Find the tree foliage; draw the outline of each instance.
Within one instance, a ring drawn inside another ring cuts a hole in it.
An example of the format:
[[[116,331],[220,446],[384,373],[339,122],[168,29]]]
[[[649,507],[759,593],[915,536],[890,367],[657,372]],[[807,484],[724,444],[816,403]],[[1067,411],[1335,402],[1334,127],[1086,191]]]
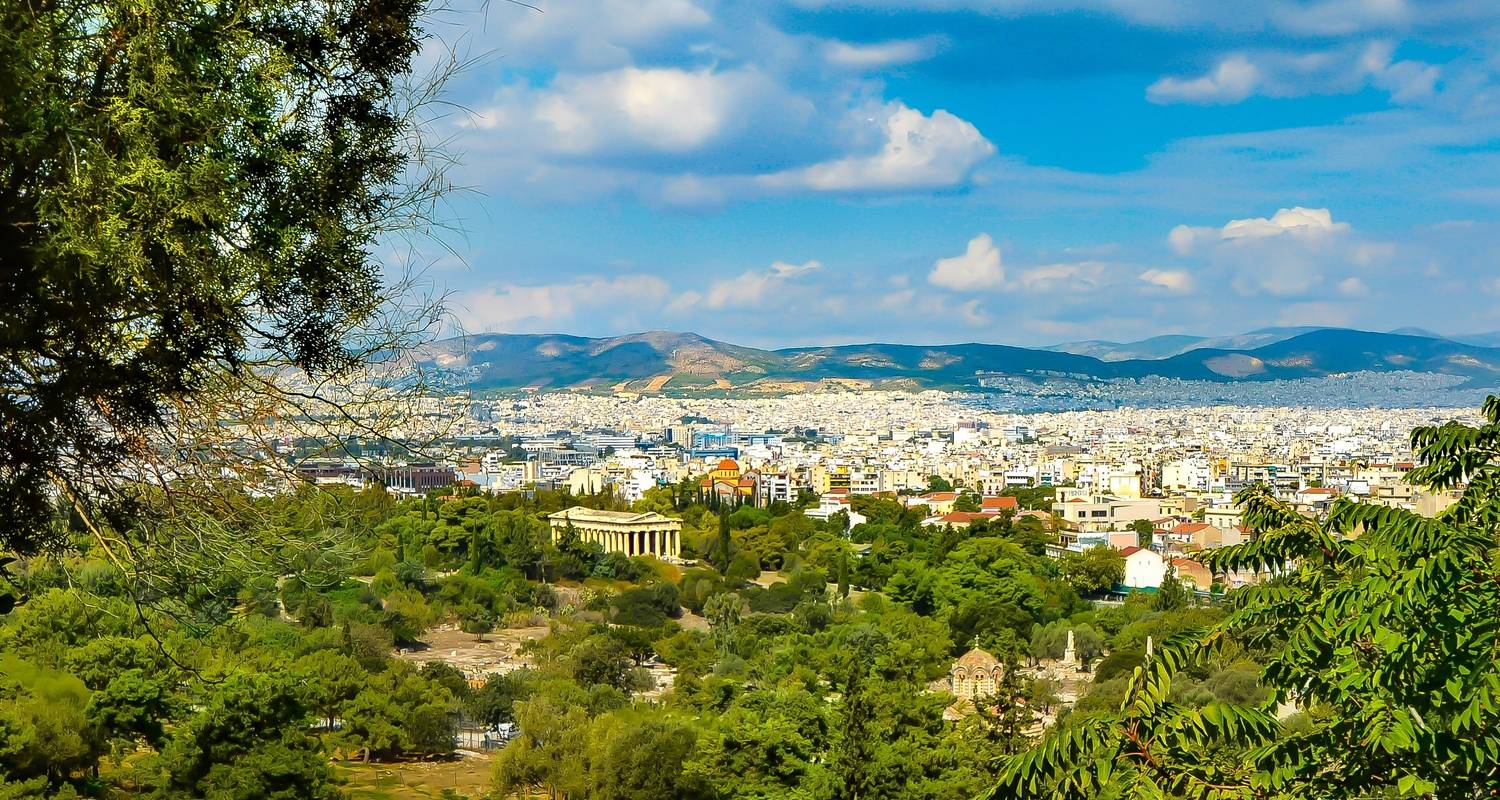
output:
[[[196,1],[45,0],[0,5],[0,241],[0,438],[0,547],[26,554],[63,541],[61,526],[52,524],[55,496],[96,527],[116,527],[155,498],[137,491],[138,461],[169,456],[179,476],[193,464],[181,452],[218,445],[186,430],[225,411],[198,407],[206,396],[229,404],[228,394],[269,389],[263,368],[285,367],[319,379],[347,373],[427,318],[386,326],[396,285],[383,281],[372,254],[384,235],[422,221],[443,183],[424,156],[415,114],[426,98],[405,80],[420,43],[421,0],[368,0],[315,4],[268,0],[215,3]]]
[[[1199,558],[1214,571],[1261,569],[1277,579],[1231,592],[1229,612],[1218,624],[1180,634],[1134,671],[1118,714],[1090,717],[1052,732],[1040,746],[1009,761],[992,797],[1060,797],[1175,796],[1199,798],[1425,796],[1439,798],[1486,798],[1500,782],[1500,575],[1496,537],[1500,524],[1500,399],[1492,397],[1483,405],[1485,424],[1475,427],[1454,423],[1413,430],[1411,443],[1421,463],[1408,480],[1438,490],[1463,489],[1458,502],[1436,518],[1339,498],[1321,523],[1302,516],[1261,485],[1248,487],[1235,498],[1258,537],[1250,542],[1207,552]],[[1240,644],[1267,651],[1260,678],[1272,691],[1257,708],[1217,702],[1193,709],[1170,699],[1173,676]],[[1304,711],[1299,728],[1283,728],[1272,713],[1283,702]]]

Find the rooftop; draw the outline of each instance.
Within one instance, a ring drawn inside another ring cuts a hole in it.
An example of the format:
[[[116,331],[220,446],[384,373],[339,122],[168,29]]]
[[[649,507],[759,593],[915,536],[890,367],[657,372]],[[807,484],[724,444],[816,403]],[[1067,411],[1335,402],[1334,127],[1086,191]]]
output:
[[[619,524],[637,524],[667,522],[680,523],[680,520],[668,517],[656,512],[637,512],[598,510],[577,506],[547,515],[549,519],[561,521],[590,522],[597,522]]]

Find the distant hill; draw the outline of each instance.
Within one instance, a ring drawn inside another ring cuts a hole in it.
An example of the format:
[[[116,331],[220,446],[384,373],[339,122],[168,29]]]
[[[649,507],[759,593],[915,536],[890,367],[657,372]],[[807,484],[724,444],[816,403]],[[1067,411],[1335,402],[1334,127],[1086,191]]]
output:
[[[1359,371],[1384,372],[1406,370],[1454,375],[1493,385],[1500,377],[1500,349],[1425,336],[1326,328],[1298,329],[1280,328],[1221,338],[1157,337],[1140,352],[1165,353],[1191,339],[1197,346],[1170,355],[1108,359],[1091,354],[976,343],[930,346],[879,343],[766,350],[718,342],[697,334],[657,331],[601,339],[552,334],[480,334],[435,343],[417,356],[425,364],[453,371],[475,388],[584,388],[647,391],[694,388],[797,388],[820,382],[841,381],[863,386],[973,388],[985,377],[1109,379],[1159,377],[1192,380],[1232,381],[1304,378]],[[1243,344],[1239,346],[1208,346],[1217,343]]]
[[[1213,349],[1244,350],[1272,344],[1320,329],[1316,327],[1269,327],[1233,336],[1210,337],[1187,335],[1161,335],[1133,342],[1116,342],[1101,340],[1090,340],[1050,345],[1042,349],[1092,356],[1107,361],[1116,361],[1138,359],[1164,359],[1197,349]]]
[[[1481,333],[1449,337],[1451,340],[1476,346],[1487,347],[1500,347],[1500,331]]]
[[[1118,342],[1103,340],[1089,340],[1056,344],[1042,347],[1046,350],[1090,356],[1106,361],[1167,358],[1195,348],[1205,341],[1207,337],[1188,335],[1161,335],[1133,342]]]

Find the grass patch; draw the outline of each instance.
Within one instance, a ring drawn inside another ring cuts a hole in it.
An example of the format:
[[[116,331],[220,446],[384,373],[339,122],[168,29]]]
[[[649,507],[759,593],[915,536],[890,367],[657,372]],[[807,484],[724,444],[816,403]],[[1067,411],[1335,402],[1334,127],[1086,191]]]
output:
[[[443,797],[444,790],[451,789],[461,797],[481,798],[488,789],[490,776],[490,761],[486,758],[463,758],[441,762],[378,763],[336,762],[334,768],[350,800],[437,800]]]

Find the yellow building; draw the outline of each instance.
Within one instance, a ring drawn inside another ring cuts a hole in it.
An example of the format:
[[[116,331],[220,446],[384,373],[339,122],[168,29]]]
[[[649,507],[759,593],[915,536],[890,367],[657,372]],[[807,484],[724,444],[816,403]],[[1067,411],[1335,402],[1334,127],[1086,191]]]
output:
[[[700,481],[700,488],[705,493],[716,492],[722,496],[750,497],[754,495],[756,483],[754,477],[742,472],[736,460],[727,458],[720,461],[708,475]]]

